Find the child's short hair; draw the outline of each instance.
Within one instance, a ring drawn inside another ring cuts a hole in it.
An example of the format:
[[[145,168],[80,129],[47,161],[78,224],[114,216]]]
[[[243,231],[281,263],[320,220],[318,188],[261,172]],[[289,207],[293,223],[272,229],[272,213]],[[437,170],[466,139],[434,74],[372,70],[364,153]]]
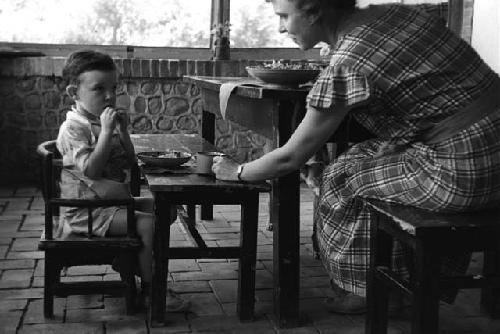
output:
[[[79,84],[78,78],[81,73],[94,70],[109,71],[116,71],[116,66],[113,60],[109,55],[99,52],[91,50],[81,50],[73,53],[69,56],[62,71],[62,76],[64,81],[67,85],[72,84]]]

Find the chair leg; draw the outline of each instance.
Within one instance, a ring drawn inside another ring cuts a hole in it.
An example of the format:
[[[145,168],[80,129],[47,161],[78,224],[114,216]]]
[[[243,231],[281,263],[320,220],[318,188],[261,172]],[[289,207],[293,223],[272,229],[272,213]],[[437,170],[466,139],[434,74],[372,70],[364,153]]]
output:
[[[204,204],[202,205],[201,206],[201,219],[204,220],[213,220],[213,205],[209,204]]]
[[[493,318],[496,319],[500,318],[500,287],[493,287],[489,286],[487,287],[483,287],[481,291],[481,308]],[[483,277],[496,276],[496,277],[500,276],[500,254],[497,252],[484,252],[483,269]]]
[[[365,333],[370,334],[383,334],[387,333],[388,319],[388,306],[389,288],[377,276],[377,268],[381,266],[390,268],[392,245],[392,238],[381,230],[379,228],[379,219],[388,219],[381,216],[374,211],[375,219],[371,222],[370,231],[370,268],[368,273],[367,288],[367,313],[365,325]]]
[[[49,318],[54,318],[54,284],[56,281],[56,272],[57,268],[51,255],[50,256],[50,251],[46,251],[45,255],[44,266],[44,317]]]
[[[412,334],[437,334],[439,322],[439,298],[440,294],[439,285],[440,266],[441,262],[440,254],[426,244],[424,240],[420,239],[417,243],[415,251],[415,274],[413,290]]]
[[[126,313],[129,315],[134,314],[136,310],[136,306],[135,304],[137,293],[135,277],[136,266],[137,262],[135,258],[137,255],[135,251],[131,251],[126,254],[119,254],[124,257],[125,261],[121,261],[121,270],[120,275],[121,279],[126,286],[125,291]]]
[[[241,217],[241,231],[240,235],[241,251],[239,262],[238,285],[237,310],[240,321],[245,321],[252,320],[254,314],[255,292],[256,258],[257,239],[258,219],[258,193],[254,193],[249,195],[242,206]]]

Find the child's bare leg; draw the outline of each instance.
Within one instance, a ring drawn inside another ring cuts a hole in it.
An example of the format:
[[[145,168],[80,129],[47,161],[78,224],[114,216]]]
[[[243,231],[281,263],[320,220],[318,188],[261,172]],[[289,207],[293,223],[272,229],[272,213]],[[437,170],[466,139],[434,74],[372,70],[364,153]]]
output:
[[[152,251],[154,230],[153,217],[155,217],[151,214],[142,212],[136,212],[136,226],[137,232],[143,244],[143,246],[138,253],[138,259],[141,275],[142,282],[147,283],[151,283],[152,277]]]
[[[154,199],[150,197],[134,197],[134,204],[135,210],[144,212],[149,213],[154,213]]]
[[[142,292],[143,296],[148,295],[148,287],[150,286],[152,279],[152,251],[154,230],[154,226],[153,222],[154,216],[151,214],[143,212],[136,212],[136,227],[137,233],[142,240],[143,246],[138,254],[139,269],[141,274]],[[183,299],[170,289],[168,289],[166,301],[167,303],[167,311],[172,312],[183,312],[189,309],[190,305],[190,302]],[[126,210],[119,210],[109,228],[108,235],[125,235],[127,230],[126,217]]]
[[[135,203],[134,205],[136,210],[148,213],[154,214],[154,199],[150,197],[134,197],[134,201]],[[172,209],[171,216],[172,224],[177,218],[177,209],[175,206]]]
[[[138,255],[139,268],[142,281],[147,283],[151,283],[152,257],[153,229],[154,229],[153,220],[153,215],[142,212],[136,212],[135,216],[136,220],[136,231],[144,246],[139,250]],[[127,234],[127,215],[126,210],[119,210],[116,214],[110,226],[107,234],[111,236],[122,236]]]

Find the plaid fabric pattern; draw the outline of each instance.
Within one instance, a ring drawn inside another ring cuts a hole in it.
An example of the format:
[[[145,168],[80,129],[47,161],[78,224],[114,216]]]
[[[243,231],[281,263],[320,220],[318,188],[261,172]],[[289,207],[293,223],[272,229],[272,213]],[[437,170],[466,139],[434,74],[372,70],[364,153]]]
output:
[[[431,146],[417,140],[418,134],[434,122],[438,122],[470,103],[498,77],[480,58],[470,46],[452,33],[444,26],[441,19],[432,16],[423,11],[404,6],[393,6],[388,12],[370,24],[357,27],[338,41],[329,67],[323,71],[308,96],[307,103],[313,107],[324,108],[325,112],[335,112],[335,105],[351,105],[364,100],[364,107],[353,109],[351,115],[378,138],[355,145],[325,169],[321,185],[319,202],[315,215],[321,257],[334,282],[342,288],[364,296],[369,256],[369,225],[372,217],[360,198],[371,197],[442,212],[466,211],[488,206],[500,200],[500,109],[447,140]],[[444,260],[444,270],[454,272],[466,270],[467,256]],[[400,250],[392,261],[396,271],[407,274]]]

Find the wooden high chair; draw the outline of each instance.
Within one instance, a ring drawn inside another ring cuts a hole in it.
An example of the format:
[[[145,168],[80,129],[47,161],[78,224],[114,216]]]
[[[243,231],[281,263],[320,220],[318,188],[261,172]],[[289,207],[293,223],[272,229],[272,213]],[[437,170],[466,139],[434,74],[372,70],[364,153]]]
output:
[[[57,149],[55,139],[41,143],[37,149],[41,164],[41,187],[45,204],[45,227],[37,248],[45,252],[44,285],[44,317],[53,317],[53,302],[54,296],[63,297],[76,294],[121,293],[125,295],[126,301],[127,314],[133,313],[133,308],[136,291],[133,263],[138,250],[142,245],[135,232],[134,207],[133,199],[115,200],[60,199],[59,179],[62,168],[62,161],[61,156]],[[130,264],[124,267],[121,273],[121,280],[107,281],[61,282],[61,271],[64,267],[109,264],[118,256],[128,258],[128,261],[121,261]],[[98,207],[105,207],[108,206],[127,206],[128,231],[126,237],[97,237],[92,235],[92,219],[91,210]],[[72,235],[63,239],[57,235],[60,207],[75,207],[88,209],[88,233],[84,235]],[[138,193],[138,169],[136,165],[132,170],[132,193]]]

